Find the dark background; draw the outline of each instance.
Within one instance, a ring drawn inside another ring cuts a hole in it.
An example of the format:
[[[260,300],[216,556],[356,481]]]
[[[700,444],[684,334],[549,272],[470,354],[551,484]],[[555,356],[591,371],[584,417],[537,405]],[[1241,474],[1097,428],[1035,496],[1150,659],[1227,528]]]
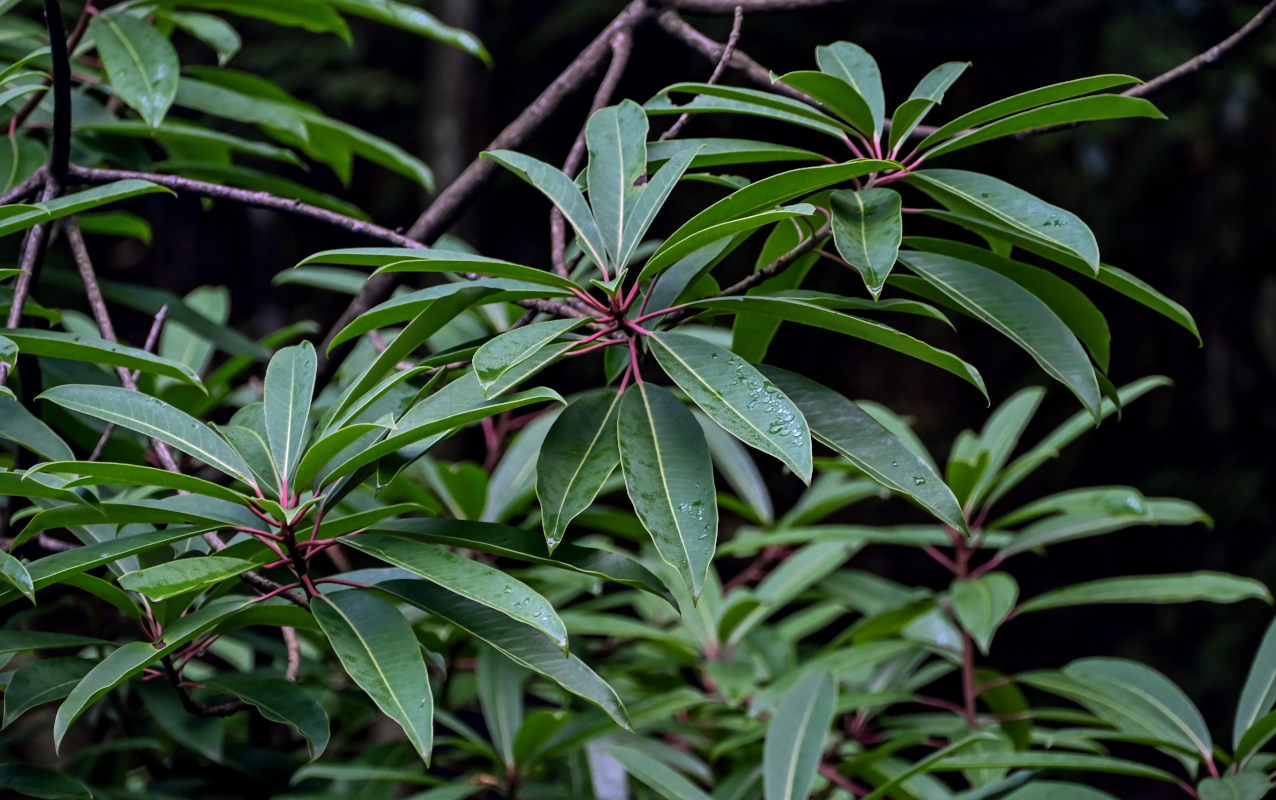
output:
[[[1057,547],[1047,559],[1030,556],[1011,565],[1027,597],[1059,584],[1114,575],[1218,569],[1276,584],[1271,446],[1276,418],[1276,277],[1272,273],[1271,239],[1276,226],[1273,79],[1276,75],[1276,29],[1273,25],[1211,68],[1177,82],[1152,98],[1171,119],[1111,122],[963,151],[941,165],[990,172],[1079,214],[1095,231],[1105,260],[1147,280],[1195,313],[1205,347],[1172,323],[1098,286],[1092,292],[1113,327],[1111,378],[1119,385],[1154,372],[1174,380],[1086,437],[1020,488],[1012,502],[1075,486],[1115,483],[1196,502],[1215,518],[1215,527],[1147,528]],[[866,46],[880,62],[891,109],[931,67],[949,59],[974,62],[929,121],[940,122],[984,102],[1049,83],[1106,71],[1152,77],[1227,37],[1257,10],[1258,4],[1200,0],[919,2],[899,0],[748,17],[739,46],[776,73],[813,67],[813,47],[842,38]],[[446,21],[475,30],[494,55],[495,67],[401,33],[353,21],[356,45],[245,23],[246,47],[230,66],[265,73],[328,112],[423,154],[443,184],[532,99],[620,9],[624,3],[453,0],[427,4]],[[1143,660],[1175,679],[1201,705],[1218,739],[1229,741],[1234,703],[1272,609],[1254,601],[1235,606],[1108,607],[1043,614],[1032,624],[1008,623],[990,660],[1005,670],[1058,666],[1083,655],[1116,655]],[[208,282],[233,287],[233,322],[260,334],[285,321],[309,317],[329,324],[344,305],[342,297],[269,284],[270,276],[321,247],[367,244],[291,218],[219,206],[202,215],[197,201],[151,200],[158,236],[147,254],[122,245],[108,269],[114,277],[152,281],[181,292]],[[886,351],[806,330],[782,332],[769,360],[806,371],[852,396],[878,400],[911,417],[926,442],[941,456],[961,428],[981,426],[987,412],[977,393],[946,373]],[[500,176],[453,230],[485,254],[548,264],[547,202],[517,180]],[[959,336],[924,327],[917,330],[978,366],[997,404],[1020,386],[1047,381],[1027,356],[989,330],[959,321]],[[673,80],[705,80],[713,65],[651,24],[639,30],[621,94],[642,101]],[[365,163],[347,190],[320,166],[303,179],[362,204],[382,225],[409,226],[425,202],[406,181]],[[569,100],[522,149],[560,164],[587,110],[593,84]],[[685,136],[724,134],[823,145],[742,118],[692,120]],[[935,565],[894,549],[881,549],[868,563],[900,580],[939,581]],[[1055,384],[1027,437],[1033,441],[1076,410],[1075,400]],[[690,22],[724,41],[730,18],[687,15]],[[689,209],[715,195],[707,187],[678,191]],[[797,487],[779,479],[774,490],[782,503]],[[868,505],[861,521],[893,512]],[[846,281],[823,266],[824,281]]]

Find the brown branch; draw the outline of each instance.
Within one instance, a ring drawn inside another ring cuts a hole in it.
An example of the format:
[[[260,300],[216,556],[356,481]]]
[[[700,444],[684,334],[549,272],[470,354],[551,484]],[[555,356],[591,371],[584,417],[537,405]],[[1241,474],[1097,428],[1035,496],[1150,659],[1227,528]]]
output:
[[[735,8],[740,8],[746,13],[785,11],[814,8],[842,3],[848,0],[670,0],[666,3],[669,7],[694,13],[723,14],[733,13]]]
[[[682,41],[694,50],[713,62],[721,61],[727,45],[709,38],[687,22],[672,8],[667,8],[656,14],[656,22],[668,34]],[[737,48],[726,60],[727,66],[740,72],[752,82],[764,88],[813,105],[819,105],[805,94],[782,83],[772,83],[771,71]]]
[[[743,19],[742,7],[737,5],[735,9],[732,28],[727,41],[707,82],[710,86],[717,82],[732,54],[736,49],[740,35]],[[675,138],[691,117],[690,112],[685,112],[659,137],[659,141],[665,141]]]
[[[238,700],[211,706],[197,701],[190,695],[182,681],[169,656],[161,658],[164,673],[176,692],[184,709],[190,714],[201,717],[222,717],[229,716],[251,707],[248,703]]]
[[[46,165],[41,165],[35,172],[7,193],[0,197],[0,206],[18,202],[37,189],[42,187],[47,178],[47,169]]]
[[[141,179],[181,192],[188,192],[216,199],[224,199],[250,206],[287,212],[315,219],[346,230],[407,248],[423,248],[420,242],[384,227],[299,201],[260,191],[253,191],[171,175],[127,170],[90,168],[72,165],[69,170],[69,177],[85,182],[97,184],[126,179]]]
[[[1158,91],[1167,85],[1216,62],[1232,49],[1266,25],[1276,14],[1276,0],[1272,0],[1264,6],[1243,26],[1224,40],[1189,60],[1159,75],[1151,80],[1131,88],[1121,94],[1132,97],[1142,97]]]
[[[299,676],[301,655],[299,642],[295,628],[286,626],[280,628],[285,645],[287,658],[285,672],[285,679],[291,682],[296,682]]]
[[[611,41],[612,56],[607,70],[596,91],[585,122],[573,143],[561,170],[571,177],[581,168],[586,152],[586,131],[589,117],[608,104],[627,66],[632,49],[632,29],[625,28],[616,32]],[[565,260],[566,238],[565,218],[556,206],[551,210],[550,219],[551,241],[551,260],[555,273],[567,278],[569,270]]]

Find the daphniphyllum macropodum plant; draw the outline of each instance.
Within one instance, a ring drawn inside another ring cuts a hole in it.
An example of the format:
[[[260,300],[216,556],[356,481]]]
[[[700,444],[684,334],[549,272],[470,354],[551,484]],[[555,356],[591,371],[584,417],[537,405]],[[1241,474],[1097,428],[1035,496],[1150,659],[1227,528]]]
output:
[[[816,48],[814,66],[751,89],[718,82],[737,51],[742,6],[710,82],[673,84],[646,102],[609,102],[634,26],[648,20],[688,37],[678,6],[633,2],[576,63],[614,55],[580,139],[563,169],[518,152],[505,133],[466,174],[508,169],[551,201],[552,253],[512,261],[483,256],[484,242],[431,241],[478,178],[459,178],[406,236],[376,225],[347,203],[276,175],[269,164],[324,164],[345,181],[357,155],[430,188],[430,170],[408,152],[298,100],[264,78],[221,66],[241,45],[223,11],[350,38],[346,16],[363,16],[488,58],[478,41],[408,4],[381,0],[145,0],[84,9],[68,34],[55,1],[45,0],[46,22],[0,1],[0,106],[9,118],[9,148],[0,147],[0,235],[13,244],[0,271],[7,326],[0,338],[0,492],[8,505],[0,572],[3,723],[0,787],[41,797],[190,797],[223,794],[226,769],[264,796],[339,797],[417,785],[420,798],[977,798],[1097,800],[1107,773],[1166,783],[1199,800],[1265,797],[1276,725],[1276,632],[1264,639],[1237,708],[1231,751],[1224,751],[1187,695],[1152,667],[1116,658],[1081,658],[1062,668],[1003,675],[988,661],[996,631],[1025,615],[1087,604],[1272,601],[1262,583],[1214,572],[1105,578],[1020,599],[1014,558],[1131,527],[1209,522],[1197,506],[1119,486],[1082,487],[1007,507],[1009,492],[1071,442],[1166,380],[1149,377],[1118,387],[1109,377],[1109,326],[1087,291],[1103,286],[1197,334],[1191,314],[1138,277],[1106,262],[1081,218],[996,177],[949,166],[951,154],[973,145],[1091,120],[1163,116],[1143,95],[1159,84],[1108,74],[1055,83],[931,122],[965,62],[936,66],[890,114],[875,59],[845,40]],[[301,325],[254,342],[228,327],[228,293],[205,286],[185,296],[97,279],[85,233],[150,240],[150,223],[115,204],[167,190],[304,214],[386,244],[299,254],[276,281],[356,295],[349,312],[318,348]],[[988,326],[1017,346],[1081,408],[1041,441],[1019,448],[1046,388],[1021,389],[955,442],[942,468],[903,418],[872,402],[854,402],[769,351],[780,326],[821,329],[935,366],[936,387],[989,394],[976,366],[924,337],[954,324]],[[679,135],[692,115],[750,116],[823,135],[824,146]],[[874,547],[917,547],[951,574],[944,586],[905,585],[853,566],[856,554]],[[844,525],[868,497],[895,497],[916,509],[912,525]],[[127,308],[154,318],[144,346],[120,343],[110,316]],[[219,67],[182,64],[172,39],[188,35],[216,51]],[[471,461],[437,445],[475,425],[486,451]],[[680,187],[705,181],[720,197],[681,218]],[[52,284],[81,290],[91,314],[40,302]],[[776,509],[766,472],[807,486],[789,508]]]

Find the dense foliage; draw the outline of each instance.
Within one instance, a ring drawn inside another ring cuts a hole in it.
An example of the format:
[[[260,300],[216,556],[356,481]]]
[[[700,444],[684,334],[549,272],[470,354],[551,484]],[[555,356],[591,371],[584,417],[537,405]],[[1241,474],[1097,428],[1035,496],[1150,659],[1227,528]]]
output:
[[[1105,262],[1082,219],[1000,178],[936,164],[968,146],[1092,120],[1161,116],[1128,75],[1100,75],[1057,83],[927,123],[966,64],[935,66],[890,113],[872,55],[849,41],[818,47],[813,68],[776,77],[770,90],[712,82],[674,84],[645,102],[599,103],[582,132],[579,162],[561,169],[509,148],[483,156],[538,189],[555,210],[552,254],[511,261],[484,256],[485,242],[421,242],[371,223],[361,209],[272,172],[271,163],[323,165],[347,181],[356,156],[430,188],[430,169],[400,147],[327,115],[256,74],[180,63],[171,38],[190,35],[228,61],[241,43],[222,11],[349,38],[345,16],[363,16],[486,58],[477,40],[408,5],[378,0],[165,0],[85,8],[66,34],[54,0],[47,27],[30,3],[0,2],[0,101],[11,132],[0,154],[0,234],[11,245],[1,272],[0,435],[8,546],[0,555],[5,760],[0,786],[41,797],[220,795],[228,769],[263,796],[389,795],[420,784],[420,797],[911,798],[1105,799],[1103,774],[1168,783],[1199,799],[1266,796],[1276,724],[1276,632],[1264,639],[1238,700],[1230,749],[1216,744],[1194,703],[1160,672],[1131,660],[1082,657],[1057,669],[1003,675],[989,656],[1000,626],[1078,604],[1271,601],[1262,583],[1216,572],[1075,580],[1060,590],[1020,599],[1014,557],[1140,526],[1209,523],[1194,504],[1119,486],[1087,486],[1022,502],[1012,489],[1078,437],[1166,382],[1153,376],[1118,387],[1108,378],[1110,329],[1087,291],[1103,286],[1197,334],[1189,312],[1135,275]],[[227,293],[209,286],[180,298],[150,287],[98,282],[83,234],[149,240],[150,222],[126,210],[132,197],[172,191],[302,213],[394,245],[299,253],[276,280],[365,297],[373,281],[403,280],[390,298],[362,309],[317,348],[298,325],[254,343],[227,326]],[[1081,406],[1042,440],[1020,443],[1047,389],[1034,386],[1000,399],[981,426],[958,437],[943,463],[885,406],[853,401],[768,357],[780,326],[821,328],[933,365],[935,392],[987,391],[977,366],[925,339],[954,320],[1004,334]],[[905,585],[850,564],[862,553],[903,546],[926,552],[951,578],[940,585]],[[651,136],[661,118],[735,114],[767,139]],[[854,525],[856,503],[886,496],[911,506],[914,523]],[[682,220],[662,211],[689,181],[709,183],[720,196]],[[154,316],[146,342],[120,343],[110,315],[127,308]],[[435,446],[477,424],[486,452],[472,461]],[[84,303],[42,304],[48,286],[75,287]],[[77,271],[44,268],[45,252],[66,245]],[[775,486],[799,482],[796,502],[777,509]]]

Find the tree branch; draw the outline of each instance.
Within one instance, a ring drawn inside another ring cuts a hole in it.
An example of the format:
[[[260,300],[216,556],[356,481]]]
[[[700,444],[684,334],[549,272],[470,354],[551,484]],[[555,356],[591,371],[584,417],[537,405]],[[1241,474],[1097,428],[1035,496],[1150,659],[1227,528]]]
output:
[[[42,187],[47,178],[47,169],[46,165],[41,165],[35,172],[7,193],[0,197],[0,206],[18,202],[37,189]]]
[[[692,49],[714,62],[721,61],[727,45],[709,38],[687,22],[671,7],[660,11],[656,16],[656,22],[666,33],[682,41]],[[771,71],[737,48],[726,60],[726,65],[743,73],[750,81],[764,88],[813,105],[818,105],[807,95],[784,84],[771,82]],[[741,4],[744,11],[750,10],[747,4],[731,3],[731,8]]]
[[[743,19],[742,6],[736,5],[732,27],[727,41],[707,82],[710,86],[715,84],[718,80],[736,48],[740,36]],[[665,141],[675,138],[690,118],[690,112],[684,112],[677,119],[659,138],[660,141]]]
[[[771,12],[815,8],[847,2],[847,0],[670,0],[665,4],[672,8],[695,13],[720,14],[731,14],[738,6],[744,13]]]
[[[69,177],[88,183],[97,184],[126,179],[142,179],[181,192],[187,192],[212,198],[229,200],[250,206],[282,211],[318,220],[339,228],[407,248],[423,248],[422,243],[387,228],[296,200],[260,191],[253,191],[171,175],[127,170],[90,168],[72,165],[68,172]]]

